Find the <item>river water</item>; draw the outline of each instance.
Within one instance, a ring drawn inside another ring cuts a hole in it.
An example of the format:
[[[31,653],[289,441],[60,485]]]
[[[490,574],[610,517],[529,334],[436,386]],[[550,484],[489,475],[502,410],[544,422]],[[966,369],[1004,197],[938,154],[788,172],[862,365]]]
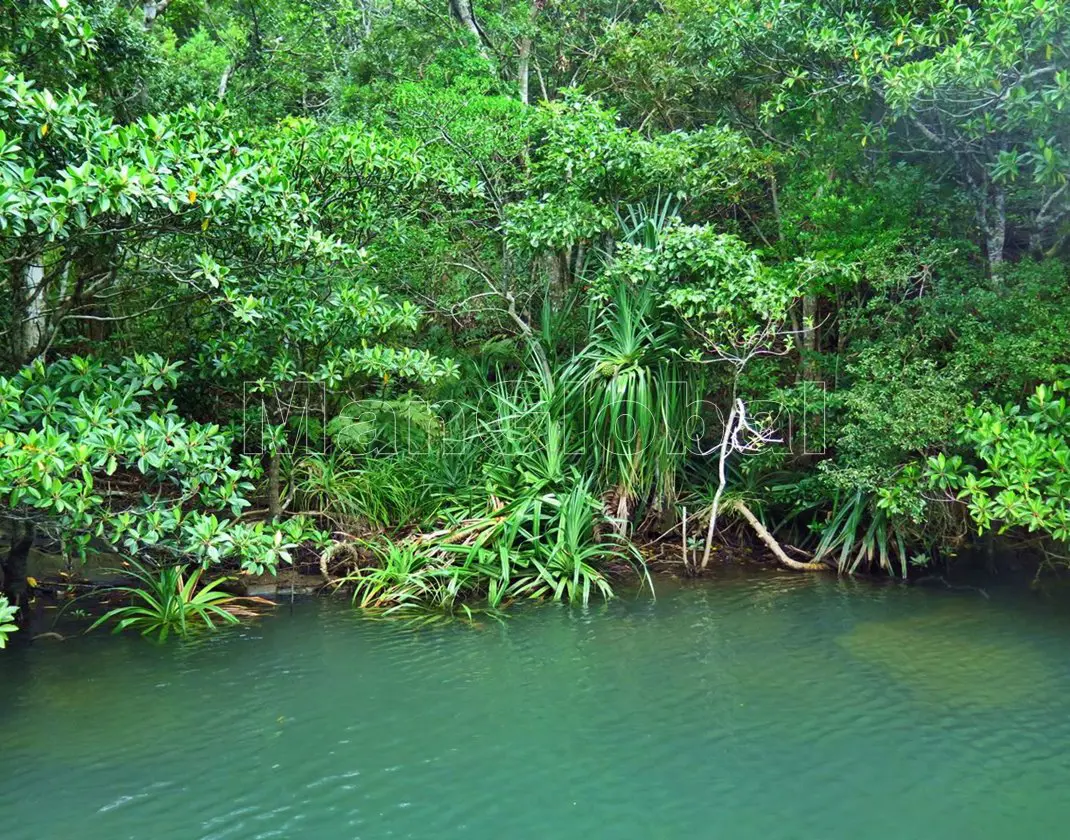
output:
[[[340,601],[304,600],[250,626],[191,643],[150,644],[138,638],[99,634],[0,653],[0,836],[6,840],[189,840],[193,838],[754,838],[1019,838],[1067,836],[1070,826],[1070,611],[1029,596],[949,592],[769,572],[686,586],[661,583],[657,600],[626,598],[584,611],[556,606],[524,607],[503,623],[416,629],[361,618]]]

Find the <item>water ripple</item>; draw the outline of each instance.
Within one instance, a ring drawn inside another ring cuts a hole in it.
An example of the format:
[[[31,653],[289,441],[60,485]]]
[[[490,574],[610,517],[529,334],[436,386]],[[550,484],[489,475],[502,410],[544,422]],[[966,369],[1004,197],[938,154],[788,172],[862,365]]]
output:
[[[1070,763],[1062,748],[1070,728],[1064,708],[1070,676],[1063,663],[1066,618],[1011,599],[984,601],[898,587],[875,587],[811,576],[770,573],[702,585],[663,586],[656,601],[627,599],[586,610],[526,607],[501,625],[410,627],[360,619],[342,603],[302,602],[250,628],[191,645],[149,646],[136,639],[89,638],[0,660],[0,713],[6,739],[0,758],[0,804],[6,840],[146,838],[439,838],[559,837],[624,838],[972,837],[1059,836],[1070,816],[1063,791],[1070,780]],[[44,790],[53,791],[48,808],[38,806]]]

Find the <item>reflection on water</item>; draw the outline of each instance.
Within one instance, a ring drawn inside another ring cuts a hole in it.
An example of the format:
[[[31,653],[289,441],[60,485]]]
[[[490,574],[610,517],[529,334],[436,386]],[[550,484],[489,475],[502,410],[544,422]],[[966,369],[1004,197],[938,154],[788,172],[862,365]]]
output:
[[[504,623],[416,629],[360,619],[341,602],[306,601],[248,628],[186,645],[154,646],[132,637],[92,636],[0,655],[0,811],[4,840],[150,838],[500,838],[504,837],[671,838],[986,838],[1062,836],[1070,814],[1070,762],[1061,747],[1070,735],[1063,699],[1070,688],[1064,653],[1070,612],[1029,599],[993,598],[771,572],[681,588],[662,582],[657,601],[625,599],[584,611],[551,606],[525,609]]]
[[[1008,616],[981,608],[972,600],[958,599],[918,614],[861,622],[839,639],[840,643],[858,659],[883,669],[899,683],[914,691],[919,700],[962,706],[1010,708],[1038,701],[1054,702],[1058,684],[1051,660],[1024,634],[1007,625]]]

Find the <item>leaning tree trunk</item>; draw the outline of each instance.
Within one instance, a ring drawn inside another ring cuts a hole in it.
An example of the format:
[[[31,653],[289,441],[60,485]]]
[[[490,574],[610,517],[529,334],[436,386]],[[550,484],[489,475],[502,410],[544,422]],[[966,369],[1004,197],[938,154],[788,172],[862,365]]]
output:
[[[449,0],[450,11],[454,18],[464,26],[474,37],[478,48],[483,56],[489,60],[486,41],[484,34],[475,17],[470,0]]]
[[[795,560],[788,555],[772,535],[742,501],[735,501],[732,507],[737,512],[746,520],[759,538],[769,549],[779,561],[783,565],[794,570],[805,571],[826,571],[830,568],[824,563],[817,561],[803,562]]]
[[[1045,252],[1044,242],[1045,234],[1050,230],[1070,212],[1070,203],[1062,199],[1070,185],[1065,183],[1049,195],[1034,215],[1032,226],[1029,237],[1029,246],[1031,254],[1038,260],[1048,256]],[[1057,239],[1052,254],[1057,250],[1061,241]]]

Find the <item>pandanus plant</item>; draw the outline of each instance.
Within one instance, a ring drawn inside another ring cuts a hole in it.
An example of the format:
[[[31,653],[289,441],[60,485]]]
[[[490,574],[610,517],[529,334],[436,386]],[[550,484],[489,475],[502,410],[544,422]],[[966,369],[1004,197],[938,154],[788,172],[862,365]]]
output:
[[[655,315],[652,296],[645,288],[620,284],[599,316],[592,339],[572,365],[569,378],[573,383],[570,405],[582,407],[585,443],[594,462],[594,471],[614,502],[612,512],[622,528],[639,512],[663,510],[675,501],[678,476],[688,449],[688,429],[697,392],[694,374],[670,356],[671,337]]]
[[[198,629],[215,630],[219,624],[239,624],[240,616],[255,614],[241,602],[266,603],[260,599],[241,599],[218,590],[224,579],[218,579],[198,588],[205,570],[199,567],[191,571],[182,564],[154,570],[132,561],[129,572],[140,585],[113,587],[110,591],[128,596],[131,603],[113,609],[99,618],[90,630],[115,620],[114,633],[133,628],[145,636],[155,635],[162,641],[173,633],[185,638]]]

